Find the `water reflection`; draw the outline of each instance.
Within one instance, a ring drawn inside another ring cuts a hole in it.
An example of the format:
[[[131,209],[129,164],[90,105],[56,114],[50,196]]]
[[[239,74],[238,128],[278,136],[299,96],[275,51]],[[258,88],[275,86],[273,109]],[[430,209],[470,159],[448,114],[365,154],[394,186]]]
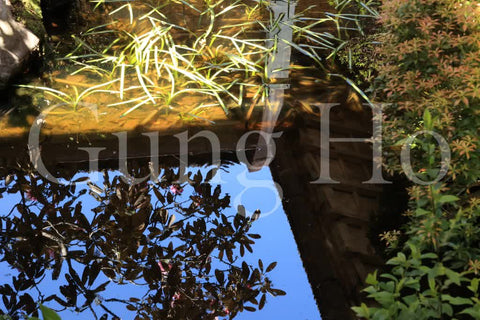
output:
[[[89,312],[96,318],[118,318],[129,310],[133,318],[135,314],[142,318],[167,319],[213,319],[224,316],[232,317],[244,310],[252,311],[262,308],[266,300],[266,294],[283,295],[283,291],[273,287],[268,275],[275,265],[260,260],[253,266],[243,261],[253,250],[252,245],[259,236],[249,231],[259,214],[248,217],[241,214],[225,215],[230,203],[230,196],[222,194],[220,186],[213,186],[208,182],[212,174],[192,173],[185,184],[178,184],[178,173],[171,169],[164,169],[158,182],[148,181],[135,185],[123,180],[114,172],[103,172],[103,184],[88,183],[88,187],[53,184],[36,174],[25,165],[3,173],[1,193],[11,205],[1,218],[0,249],[3,264],[7,263],[12,269],[7,280],[0,288],[6,313],[17,318],[27,314],[38,316],[37,303],[49,305],[58,310],[73,310],[80,313]],[[142,177],[147,169],[137,167],[135,174]],[[134,289],[119,289],[128,285]]]
[[[237,140],[248,129],[260,129],[267,134],[293,126],[305,127],[304,122],[297,122],[297,114],[313,114],[319,119],[317,104],[321,102],[343,102],[356,95],[337,79],[326,79],[327,72],[311,65],[321,48],[317,45],[324,30],[318,27],[309,1],[192,1],[116,1],[105,6],[100,19],[89,17],[95,28],[76,36],[78,47],[67,60],[61,55],[62,62],[29,84],[37,88],[18,88],[11,96],[5,109],[14,108],[7,116],[0,117],[1,140],[0,147],[7,161],[15,161],[14,150],[25,148],[25,139],[33,125],[38,125],[38,114],[50,110],[39,125],[42,156],[50,158],[45,162],[53,176],[73,163],[85,162],[86,151],[106,147],[98,157],[102,160],[118,160],[116,132],[127,132],[131,135],[153,132],[162,133],[161,155],[176,155],[178,141],[171,135],[187,127],[214,130],[222,139],[222,150],[238,151]],[[238,205],[201,177],[180,185],[176,174],[170,170],[163,173],[166,179],[158,183],[148,182],[134,186],[115,177],[87,188],[52,185],[24,167],[2,174],[10,183],[1,191],[10,198],[17,196],[13,212],[2,218],[1,253],[5,264],[18,268],[1,288],[6,312],[35,312],[37,301],[54,307],[93,313],[99,317],[139,313],[140,317],[192,319],[228,316],[262,303],[269,284],[256,259],[248,259],[252,238],[246,234],[253,221],[241,216],[229,216],[226,212],[229,202]],[[250,169],[258,169],[272,161],[275,151],[262,147],[267,143],[261,137],[258,143],[245,148],[253,152]],[[138,138],[129,144],[129,157],[146,158],[150,149]],[[210,148],[196,143],[190,156],[211,152]],[[296,227],[299,234],[307,234],[320,243],[309,223],[308,229]],[[305,262],[317,274],[323,272],[310,259]],[[299,293],[301,304],[310,292],[309,288]],[[150,173],[140,168],[136,175],[142,177]],[[256,264],[244,267],[243,258]],[[57,48],[70,47],[62,40]],[[290,257],[281,246],[279,254]],[[284,273],[283,278],[292,279],[291,273]],[[279,311],[284,318],[285,304]],[[70,179],[73,172],[63,172]],[[304,272],[298,258],[298,268]]]

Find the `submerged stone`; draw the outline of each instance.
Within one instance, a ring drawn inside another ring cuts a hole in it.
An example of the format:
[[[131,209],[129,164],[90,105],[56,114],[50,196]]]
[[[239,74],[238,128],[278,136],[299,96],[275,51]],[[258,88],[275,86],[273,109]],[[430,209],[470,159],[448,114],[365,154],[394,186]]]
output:
[[[37,47],[40,41],[38,37],[36,36],[24,26],[15,20],[11,12],[11,6],[9,0],[0,0],[0,88],[4,87],[10,78],[16,73],[20,71],[23,64],[29,56],[32,51]]]

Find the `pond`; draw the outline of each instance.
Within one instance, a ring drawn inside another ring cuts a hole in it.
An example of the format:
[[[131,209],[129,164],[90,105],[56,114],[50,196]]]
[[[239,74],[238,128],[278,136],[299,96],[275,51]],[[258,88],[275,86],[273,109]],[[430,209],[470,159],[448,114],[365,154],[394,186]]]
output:
[[[358,187],[358,181],[371,171],[369,148],[333,146],[332,178],[344,179],[338,187],[312,184],[320,172],[320,117],[322,104],[341,104],[332,114],[332,137],[351,137],[346,128],[369,134],[370,114],[362,104],[362,94],[329,58],[343,49],[342,35],[361,26],[340,27],[341,12],[349,1],[341,1],[334,9],[325,2],[299,1],[211,0],[71,1],[59,2],[29,0],[31,4],[41,5],[47,32],[37,60],[3,92],[0,101],[0,204],[1,311],[14,318],[34,316],[70,318],[121,319],[261,319],[320,319],[319,304],[327,315],[335,314],[349,320],[363,276],[376,261],[365,231],[370,212],[375,210],[378,189]]]
[[[216,185],[208,186],[197,174],[191,184],[179,185],[167,183],[167,176],[175,171],[164,170],[162,182],[151,184],[145,194],[138,187],[136,191],[146,195],[150,200],[147,206],[155,206],[162,198],[166,205],[149,208],[147,213],[133,206],[140,196],[129,192],[133,199],[105,217],[113,201],[105,196],[117,189],[115,197],[121,194],[127,195],[128,185],[114,182],[122,173],[109,171],[108,183],[93,185],[91,181],[103,180],[101,173],[79,173],[74,178],[79,184],[75,191],[30,176],[23,180],[19,177],[7,184],[3,181],[2,208],[10,214],[2,216],[2,293],[5,298],[3,307],[12,311],[22,306],[28,310],[34,301],[49,301],[43,303],[57,310],[72,303],[66,310],[58,313],[64,319],[93,316],[94,311],[98,317],[106,313],[128,319],[140,310],[163,318],[167,316],[142,305],[146,302],[151,306],[155,300],[166,309],[170,309],[169,317],[186,319],[192,317],[212,318],[236,313],[235,304],[229,300],[226,288],[235,287],[235,295],[241,295],[243,290],[252,291],[251,298],[260,291],[262,281],[273,282],[272,287],[287,292],[285,296],[269,297],[261,311],[238,314],[238,319],[282,318],[318,319],[319,315],[287,220],[281,206],[280,198],[267,168],[251,174],[244,165],[230,165],[223,167],[218,195]],[[239,249],[234,237],[223,237],[212,231],[217,224],[225,228],[237,228],[236,236],[244,234],[237,229],[238,223],[249,228],[248,234],[254,236],[250,249]],[[273,261],[276,265],[263,280],[248,277],[238,282],[229,278],[235,274],[234,270],[242,270],[242,260],[248,264],[251,271],[259,268],[260,259],[265,272]],[[168,292],[172,277],[171,264],[175,264],[190,286],[203,286],[204,294],[200,295],[188,286],[176,286],[174,295]],[[197,301],[206,300],[205,314],[194,316],[194,308],[185,306],[181,301],[189,296]],[[232,217],[239,213],[251,218],[257,208],[262,212],[256,221],[250,223],[234,222]],[[232,259],[219,257],[219,249],[228,244],[236,245]],[[186,231],[200,224],[201,219],[206,230],[198,236],[186,236]],[[162,222],[154,216],[164,209],[169,211]],[[192,172],[207,175],[209,170],[200,168],[188,168]],[[215,212],[223,213],[228,221],[218,222]],[[217,288],[219,276],[230,281]],[[28,278],[35,279],[34,289],[28,289]],[[207,263],[209,271],[198,268],[200,263]],[[202,247],[210,244],[207,258]],[[169,251],[168,243],[178,248]],[[136,221],[136,217],[147,215],[141,221]],[[13,288],[19,293],[8,292],[7,288]],[[183,305],[176,310],[174,302]],[[185,223],[176,226],[183,218]],[[217,206],[216,201],[226,201]],[[230,205],[226,198],[230,194]],[[154,293],[161,295],[153,299]],[[26,292],[33,298],[26,298]]]

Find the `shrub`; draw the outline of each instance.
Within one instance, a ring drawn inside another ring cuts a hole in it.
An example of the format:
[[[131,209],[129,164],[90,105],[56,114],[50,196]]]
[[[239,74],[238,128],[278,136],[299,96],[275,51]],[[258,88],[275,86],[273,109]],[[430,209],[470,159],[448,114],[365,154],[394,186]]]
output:
[[[354,308],[358,316],[369,319],[480,319],[479,283],[480,251],[480,234],[478,230],[480,211],[480,200],[469,193],[469,187],[477,182],[480,175],[480,161],[477,147],[480,123],[480,113],[478,109],[480,94],[480,61],[479,57],[480,35],[480,1],[424,0],[387,0],[383,3],[381,20],[386,38],[379,51],[381,58],[376,93],[390,104],[385,108],[386,118],[386,143],[389,156],[385,164],[387,171],[397,173],[402,171],[402,163],[398,161],[399,150],[407,150],[406,141],[411,151],[412,176],[424,182],[409,187],[410,209],[405,213],[410,219],[403,232],[404,245],[398,246],[392,258],[387,261],[386,272],[379,275],[377,271],[366,279],[369,286],[365,290],[376,303],[373,308],[364,304]],[[430,134],[433,130],[444,138],[451,151],[451,159],[442,155],[437,142]],[[441,172],[441,163],[449,168],[443,180],[431,183]],[[412,141],[407,141],[418,130],[428,131]]]

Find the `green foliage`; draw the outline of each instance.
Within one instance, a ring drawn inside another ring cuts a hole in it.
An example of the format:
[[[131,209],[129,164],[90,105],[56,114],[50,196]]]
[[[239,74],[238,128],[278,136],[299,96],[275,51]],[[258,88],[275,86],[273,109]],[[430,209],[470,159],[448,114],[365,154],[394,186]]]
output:
[[[463,208],[459,209],[454,217],[450,218],[445,217],[443,211],[439,209],[437,215],[424,209],[417,209],[407,230],[409,239],[402,251],[397,252],[396,256],[387,261],[387,266],[389,271],[378,276],[376,271],[367,278],[366,283],[370,286],[365,289],[369,297],[375,300],[380,306],[370,308],[365,305],[354,308],[358,316],[369,319],[437,319],[448,318],[467,319],[466,314],[478,320],[478,312],[480,308],[478,284],[480,280],[478,273],[480,254],[480,233],[477,227],[480,220],[480,201],[476,200]],[[432,187],[433,205],[439,207],[448,203],[452,205],[456,202],[452,196],[442,195],[440,191]]]
[[[40,6],[40,0],[10,0],[13,8],[13,14],[19,22],[21,22],[39,38],[43,38],[46,33],[42,20],[42,12]]]
[[[480,160],[478,151],[480,120],[478,109],[480,101],[480,61],[478,57],[480,46],[478,39],[480,32],[478,1],[384,1],[382,21],[386,29],[391,31],[387,37],[381,49],[384,60],[379,76],[386,101],[393,104],[386,110],[389,117],[387,125],[389,144],[393,145],[424,126],[428,130],[436,130],[450,143],[452,154],[451,170],[448,179],[463,187],[474,182],[480,177]],[[431,120],[428,126],[423,125],[425,121],[422,117],[425,110],[429,110]],[[388,169],[392,171],[399,171],[399,162],[390,161]],[[417,171],[425,168],[418,157],[417,162]],[[396,152],[397,148],[393,147],[391,153]]]
[[[334,12],[325,12],[325,17],[321,19],[308,18],[307,12],[298,14],[293,27],[296,42],[300,42],[299,47],[307,52],[301,52],[312,58],[316,62],[323,68],[325,68],[323,60],[327,61],[335,57],[344,55],[345,49],[349,47],[354,43],[358,41],[358,38],[366,35],[367,31],[378,17],[378,13],[376,9],[378,5],[378,1],[370,0],[329,0],[330,6],[334,8]],[[329,31],[321,32],[317,31],[319,27]]]
[[[366,92],[372,91],[374,80],[378,73],[380,57],[378,55],[378,35],[370,35],[363,37],[358,37],[352,38],[338,54],[338,60],[340,64],[347,67],[348,73],[352,73],[352,77],[356,84],[362,88],[366,88]]]
[[[365,291],[378,305],[371,307],[366,304],[353,308],[358,316],[367,319],[480,319],[479,281],[480,259],[480,199],[469,193],[469,186],[476,183],[480,176],[480,161],[478,147],[480,116],[478,111],[480,78],[479,42],[480,30],[480,1],[414,0],[388,0],[383,2],[381,20],[385,34],[379,53],[382,58],[380,62],[377,95],[390,104],[385,110],[387,117],[385,135],[388,154],[386,168],[390,173],[402,173],[402,164],[398,161],[401,148],[412,134],[421,130],[438,132],[445,140],[451,151],[451,158],[448,164],[449,171],[441,182],[422,185],[414,185],[409,188],[410,208],[406,213],[410,221],[403,229],[403,245],[397,247],[399,234],[393,231],[381,235],[392,247],[394,255],[387,263],[385,272],[380,275],[376,272],[368,277]],[[419,136],[409,144],[413,174],[423,182],[433,181],[440,172],[441,162],[447,160],[441,156],[438,142],[428,134]]]
[[[379,59],[377,49],[379,43],[379,34],[373,31],[377,29],[379,15],[378,10],[380,1],[348,1],[330,0],[329,3],[336,8],[338,17],[342,19],[337,24],[337,28],[343,40],[334,52],[337,63],[344,68],[343,74],[350,78],[361,88],[368,92],[372,91],[373,81],[377,74],[379,65],[378,63]]]
[[[95,87],[103,89],[89,92],[95,94],[104,93],[117,98],[107,106],[125,106],[124,116],[142,106],[152,106],[166,112],[185,112],[194,117],[205,112],[206,107],[220,107],[228,115],[230,107],[237,107],[243,104],[246,93],[265,96],[266,62],[271,56],[277,44],[267,45],[268,39],[264,37],[273,23],[264,23],[262,19],[270,16],[265,2],[225,0],[219,1],[183,1],[171,0],[162,2],[145,0],[136,2],[126,1],[93,1],[96,7],[105,11],[101,25],[94,21],[94,26],[78,35],[71,35],[77,44],[76,49],[65,57],[59,58],[67,64],[74,67],[74,74],[83,74],[96,83]],[[43,86],[35,86],[47,93],[56,100],[76,106],[88,96],[75,93],[67,96],[57,93],[65,88],[47,88]],[[252,33],[262,34],[261,38],[251,39]],[[246,17],[243,22],[238,16]]]

